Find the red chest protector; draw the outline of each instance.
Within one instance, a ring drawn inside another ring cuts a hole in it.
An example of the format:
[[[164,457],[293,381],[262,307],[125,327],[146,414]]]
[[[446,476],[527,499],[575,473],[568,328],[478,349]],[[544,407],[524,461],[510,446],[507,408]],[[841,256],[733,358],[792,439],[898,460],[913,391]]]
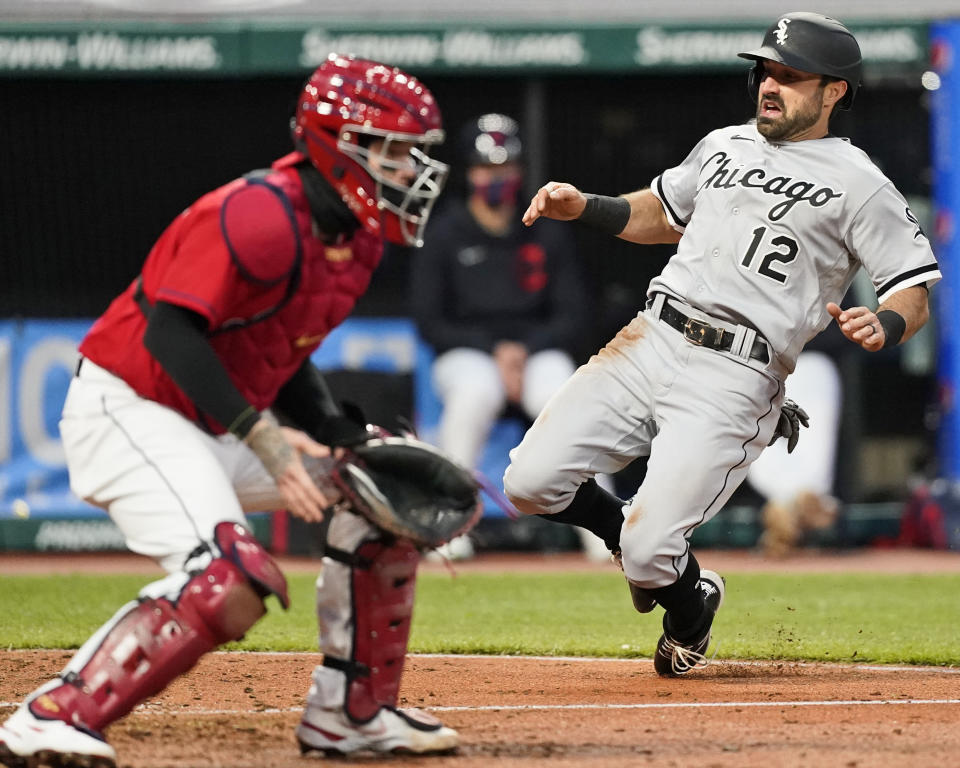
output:
[[[217,433],[225,430],[204,417],[145,349],[142,340],[150,307],[159,300],[183,306],[207,317],[211,344],[238,389],[259,411],[272,405],[278,391],[333,328],[342,322],[365,291],[382,254],[382,241],[359,228],[351,238],[330,246],[318,238],[300,177],[293,166],[303,158],[295,153],[276,162],[271,169],[232,182],[200,198],[168,227],[151,251],[140,276],[107,310],[81,345],[81,353],[125,380],[141,395],[172,407]]]
[[[296,172],[289,171],[247,180],[249,185],[264,185],[279,199],[285,197],[292,203],[297,235],[293,261],[283,277],[271,276],[265,290],[251,290],[238,306],[241,311],[211,329],[211,342],[237,386],[257,409],[267,408],[273,402],[280,388],[320,344],[327,334],[348,316],[360,296],[365,292],[382,253],[382,241],[359,228],[351,238],[335,245],[325,244],[314,235],[308,207]],[[257,266],[257,254],[245,254],[239,249],[257,241],[258,217],[237,211],[225,218],[225,229],[230,235],[238,265]],[[256,285],[259,281],[254,273],[246,279]]]

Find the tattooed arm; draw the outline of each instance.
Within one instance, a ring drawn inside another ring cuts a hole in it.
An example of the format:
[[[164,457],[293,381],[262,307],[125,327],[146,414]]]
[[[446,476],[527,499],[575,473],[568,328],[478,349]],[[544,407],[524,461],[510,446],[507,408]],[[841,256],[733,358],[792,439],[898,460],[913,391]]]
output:
[[[296,516],[311,522],[320,522],[323,518],[323,510],[329,502],[310,477],[303,465],[301,454],[321,458],[330,455],[329,448],[315,441],[303,432],[285,427],[279,427],[268,418],[262,417],[254,424],[244,440],[274,479],[287,509]]]

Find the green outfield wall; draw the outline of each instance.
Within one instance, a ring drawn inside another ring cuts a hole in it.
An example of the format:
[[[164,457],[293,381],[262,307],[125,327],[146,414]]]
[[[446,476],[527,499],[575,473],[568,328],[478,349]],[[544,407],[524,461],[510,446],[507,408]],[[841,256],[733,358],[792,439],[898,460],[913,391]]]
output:
[[[0,23],[0,76],[28,76],[206,75],[213,76],[298,74],[316,67],[331,51],[345,52],[388,62],[417,73],[446,74],[480,72],[508,74],[687,71],[730,71],[747,66],[735,54],[756,45],[764,26],[746,24],[697,26],[676,24],[577,26],[381,26],[300,22],[239,21],[198,24],[109,23],[20,25]],[[862,47],[868,75],[909,73],[926,69],[928,32],[926,23],[900,23],[851,25]]]

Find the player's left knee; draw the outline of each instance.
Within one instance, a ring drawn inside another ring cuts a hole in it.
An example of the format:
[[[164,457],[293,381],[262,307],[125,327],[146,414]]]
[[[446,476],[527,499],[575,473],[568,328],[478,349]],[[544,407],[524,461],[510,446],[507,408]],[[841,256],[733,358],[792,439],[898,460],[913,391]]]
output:
[[[543,462],[529,461],[518,448],[511,453],[511,462],[503,477],[504,492],[520,513],[531,515],[550,514],[566,507],[573,495],[573,491],[566,494],[556,491],[557,479],[554,469],[544,466]]]
[[[503,482],[504,490],[507,497],[517,510],[523,514],[530,515],[541,514],[545,512],[542,502],[531,483],[525,481],[522,471],[517,469],[512,463],[507,469],[504,475]]]

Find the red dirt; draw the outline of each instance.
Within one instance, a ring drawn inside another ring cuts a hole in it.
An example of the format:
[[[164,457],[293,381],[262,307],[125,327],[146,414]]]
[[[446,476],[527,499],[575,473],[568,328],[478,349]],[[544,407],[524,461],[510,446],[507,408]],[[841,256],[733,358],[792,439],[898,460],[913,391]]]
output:
[[[837,552],[805,549],[784,558],[772,559],[752,550],[697,550],[697,558],[703,565],[722,573],[729,571],[829,572],[939,573],[960,571],[960,552],[892,548],[844,550]],[[34,553],[2,552],[0,556],[0,574],[30,574],[84,572],[162,574],[159,568],[151,559],[127,553]],[[471,560],[447,564],[426,561],[421,564],[422,572],[444,572],[450,567],[457,571],[552,571],[603,570],[611,568],[609,562],[591,562],[578,552],[568,553],[507,553],[485,554]],[[278,561],[285,572],[318,571],[318,560],[306,557],[279,557]]]
[[[417,656],[409,660],[401,692],[403,705],[429,708],[462,735],[458,755],[429,758],[360,758],[346,762],[372,766],[390,763],[469,768],[496,764],[511,768],[550,766],[688,766],[725,768],[825,766],[829,767],[960,766],[960,669],[722,662],[677,680],[657,678],[649,661],[483,657]],[[128,768],[227,768],[306,768],[315,762],[300,757],[292,735],[317,654],[210,654],[198,667],[109,729],[108,736]],[[744,552],[703,553],[700,561],[720,570],[873,570],[889,572],[960,571],[960,554],[892,551],[833,555],[806,554],[775,563]],[[61,651],[0,651],[0,717],[35,686],[57,673],[72,654]],[[67,572],[88,569],[149,573],[156,568],[147,560],[126,557],[2,556],[0,572]],[[589,563],[577,555],[525,557],[485,557],[455,566],[457,570],[586,569],[609,567]],[[285,560],[288,570],[316,569],[317,561]],[[444,569],[444,565],[424,564],[426,570]]]

